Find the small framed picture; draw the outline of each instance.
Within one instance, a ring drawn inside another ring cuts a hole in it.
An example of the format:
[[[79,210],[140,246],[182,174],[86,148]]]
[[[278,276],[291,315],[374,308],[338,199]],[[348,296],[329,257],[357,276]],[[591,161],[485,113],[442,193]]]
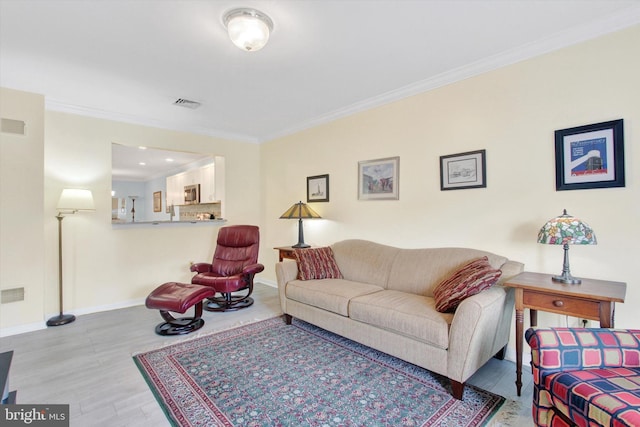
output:
[[[358,200],[399,200],[399,157],[385,158],[358,162]]]
[[[307,177],[307,202],[329,202],[329,175],[327,174]]]
[[[443,156],[440,157],[441,190],[452,190],[476,188],[482,188],[486,187],[486,150],[478,150],[474,151]]]
[[[161,197],[162,191],[158,191],[153,193],[153,211],[156,212],[160,212],[162,211],[161,202]]]
[[[618,187],[625,187],[623,119],[616,120],[555,131],[556,191],[597,188]]]

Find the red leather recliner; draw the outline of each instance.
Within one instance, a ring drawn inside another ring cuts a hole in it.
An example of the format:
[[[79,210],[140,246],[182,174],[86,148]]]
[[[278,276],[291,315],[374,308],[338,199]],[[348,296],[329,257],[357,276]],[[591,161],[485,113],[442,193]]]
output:
[[[221,228],[218,235],[216,248],[214,254],[212,263],[196,263],[191,266],[191,271],[197,273],[192,279],[191,284],[210,286],[223,296],[208,298],[209,302],[203,307],[209,311],[231,311],[249,307],[255,301],[250,296],[253,290],[254,275],[264,270],[264,265],[257,263],[259,247],[259,227],[250,225],[235,225]],[[243,291],[242,295],[234,295],[233,293]]]

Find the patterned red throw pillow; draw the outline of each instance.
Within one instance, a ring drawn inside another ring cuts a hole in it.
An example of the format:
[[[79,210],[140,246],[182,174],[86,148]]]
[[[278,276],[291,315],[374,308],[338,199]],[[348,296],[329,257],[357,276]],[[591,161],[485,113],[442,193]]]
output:
[[[488,258],[486,256],[472,261],[463,266],[449,277],[438,284],[434,290],[435,307],[440,313],[453,312],[462,301],[467,298],[493,286],[498,280],[502,274],[501,270],[493,269],[488,262]]]
[[[293,251],[298,267],[298,279],[303,280],[334,278],[343,278],[335,260],[333,252],[330,247],[321,247],[319,248],[300,249]]]

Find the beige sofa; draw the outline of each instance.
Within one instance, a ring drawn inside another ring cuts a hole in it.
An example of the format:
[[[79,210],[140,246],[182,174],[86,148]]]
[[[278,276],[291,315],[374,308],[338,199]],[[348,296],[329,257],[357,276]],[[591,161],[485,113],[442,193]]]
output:
[[[462,400],[465,381],[494,355],[503,356],[508,341],[514,306],[513,294],[500,284],[523,270],[523,264],[484,251],[460,248],[402,249],[362,240],[346,240],[330,245],[343,279],[298,280],[298,270],[296,262],[285,260],[276,264],[276,271],[280,301],[287,323],[294,317],[450,378],[453,396]],[[468,261],[487,255],[491,267],[501,269],[503,273],[498,283],[490,288],[465,299],[453,313],[441,313],[436,310],[433,295],[434,287]]]

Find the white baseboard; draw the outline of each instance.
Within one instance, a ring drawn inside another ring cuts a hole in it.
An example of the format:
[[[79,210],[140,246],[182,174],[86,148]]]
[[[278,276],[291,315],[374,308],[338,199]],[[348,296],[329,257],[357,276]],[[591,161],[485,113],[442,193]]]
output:
[[[255,280],[255,283],[259,283],[275,288],[277,288],[277,282],[271,280],[260,278]]]
[[[90,307],[79,309],[72,312],[75,316],[83,315],[112,310],[131,307],[145,304],[145,298],[140,298],[116,303]]]
[[[71,311],[64,310],[66,314],[71,314],[78,316],[95,313],[119,309],[131,307],[145,304],[145,298],[140,298],[116,303],[83,308]],[[44,321],[11,327],[4,328],[0,328],[0,337],[5,337],[45,329],[47,328],[45,320]],[[260,283],[270,287],[277,288],[277,282],[260,278],[256,280],[256,283]],[[50,313],[44,317],[48,319],[57,315],[59,313]]]
[[[516,363],[516,352],[515,348],[508,347],[505,353],[505,359],[510,361]],[[525,353],[523,352],[522,362],[523,370],[527,368],[526,367],[530,366],[531,360],[531,354],[529,353]]]
[[[100,312],[130,307],[140,305],[144,305],[145,299],[135,299],[126,301],[110,304],[83,308],[71,311],[65,310],[65,314],[71,314],[78,316]],[[5,337],[45,329],[47,329],[46,320],[13,327],[4,328],[0,328],[0,337]],[[58,315],[60,313],[51,313],[45,316],[45,320]]]
[[[37,322],[13,327],[4,328],[0,328],[0,337],[6,337],[39,330],[47,328],[45,320],[41,322]]]

